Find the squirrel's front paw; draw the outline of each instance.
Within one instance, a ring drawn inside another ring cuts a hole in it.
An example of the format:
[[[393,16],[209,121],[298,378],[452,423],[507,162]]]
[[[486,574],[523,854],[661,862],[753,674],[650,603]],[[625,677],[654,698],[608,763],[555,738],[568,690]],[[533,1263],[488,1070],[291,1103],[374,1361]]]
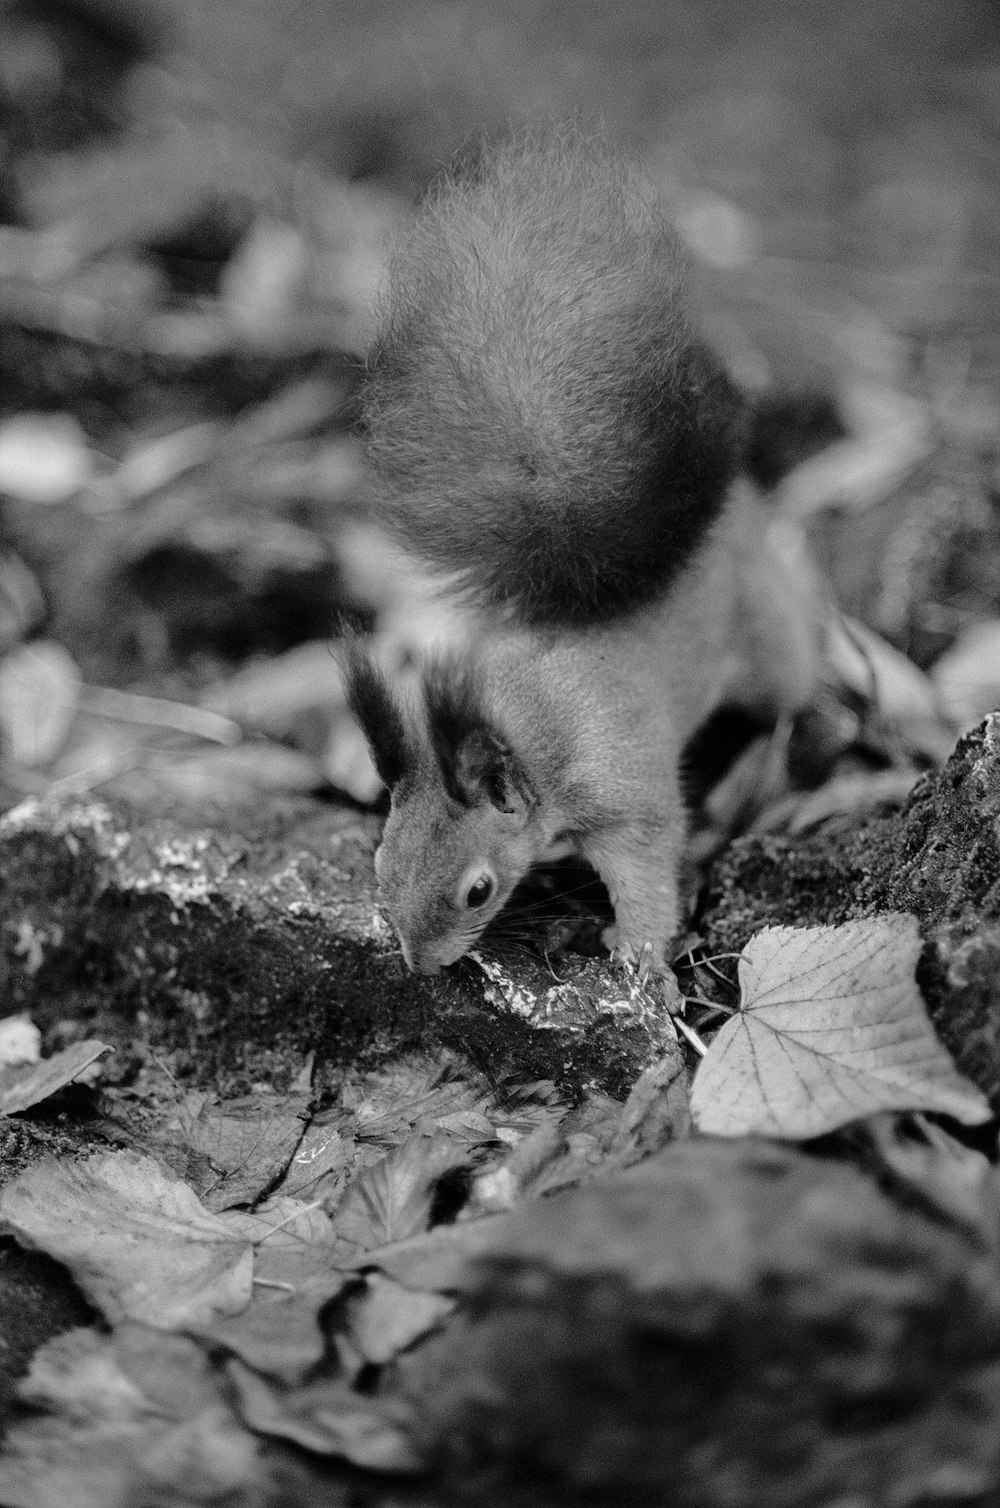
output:
[[[612,963],[623,967],[637,974],[641,985],[645,986],[651,974],[660,975],[668,968],[662,954],[650,940],[638,945],[622,939],[617,925],[610,925],[602,932],[602,941],[609,951]]]
[[[604,929],[602,940],[609,950],[613,964],[637,975],[640,986],[645,989],[650,986],[651,979],[659,987],[668,1010],[673,1015],[684,1013],[684,1001],[675,974],[663,956],[663,951],[648,941],[637,947],[621,940],[616,926],[612,925]]]
[[[649,941],[639,944],[623,937],[617,924],[609,924],[602,932],[602,942],[609,952],[613,963],[630,967],[640,972],[643,983],[653,965],[655,954],[653,943]]]

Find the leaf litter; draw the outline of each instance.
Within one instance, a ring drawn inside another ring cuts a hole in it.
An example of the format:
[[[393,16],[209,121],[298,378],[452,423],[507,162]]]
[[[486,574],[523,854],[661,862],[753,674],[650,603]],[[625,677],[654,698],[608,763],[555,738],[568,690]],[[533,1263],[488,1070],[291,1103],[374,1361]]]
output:
[[[240,1412],[250,1427],[260,1433],[281,1438],[321,1455],[337,1455],[369,1470],[397,1473],[418,1470],[423,1463],[410,1439],[411,1412],[400,1405],[364,1396],[336,1378],[302,1386],[296,1392],[282,1395],[237,1361],[229,1362],[227,1371],[238,1392]]]
[[[460,1318],[482,1264],[508,1248],[529,1206],[554,1215],[537,1233],[550,1259],[586,1265],[598,1251],[616,1250],[639,1286],[653,1280],[627,1231],[567,1235],[550,1194],[578,1186],[612,1189],[620,1173],[691,1130],[801,1138],[865,1116],[862,1126],[897,1124],[887,1111],[931,1109],[974,1124],[989,1114],[984,1100],[958,1073],[933,1034],[913,973],[921,945],[913,917],[885,916],[836,928],[766,928],[740,958],[741,1009],[713,1038],[688,1099],[689,1073],[679,1046],[637,1080],[626,1105],[594,1092],[568,1108],[550,1083],[498,1086],[455,1076],[449,1060],[412,1057],[342,1084],[334,1106],[312,1115],[312,1061],[285,1096],[260,1087],[243,1100],[220,1106],[198,1091],[175,1100],[166,1134],[201,1160],[200,1194],[153,1157],[122,1151],[72,1163],[42,1160],[0,1193],[0,1229],[64,1263],[113,1332],[76,1331],[41,1349],[21,1393],[39,1415],[12,1428],[0,1464],[0,1495],[15,1508],[54,1508],[66,1501],[126,1508],[154,1495],[166,1504],[231,1497],[244,1506],[275,1501],[258,1443],[262,1436],[361,1470],[407,1476],[426,1469],[414,1404],[370,1385]],[[882,1130],[875,1146],[888,1174],[970,1228],[993,1229],[992,1178],[932,1138]],[[12,1030],[13,1054],[38,1050]],[[948,1186],[960,1163],[964,1181],[957,1193]],[[643,1205],[643,1178],[628,1197]]]
[[[435,1194],[442,1178],[468,1165],[468,1154],[464,1146],[444,1132],[428,1135],[418,1133],[373,1167],[364,1170],[347,1192],[336,1213],[339,1238],[363,1252],[420,1233],[428,1228]]]
[[[177,1137],[207,1174],[196,1190],[207,1213],[228,1213],[224,1225],[243,1234],[254,1259],[250,1302],[239,1314],[215,1314],[202,1333],[254,1371],[293,1387],[324,1357],[327,1330],[371,1357],[406,1342],[405,1291],[386,1277],[394,1253],[424,1249],[427,1282],[445,1286],[448,1257],[461,1257],[494,1228],[487,1218],[464,1220],[464,1213],[507,1208],[643,1157],[689,1129],[685,1065],[663,1060],[637,1083],[625,1109],[592,1100],[576,1112],[539,1098],[503,1108],[474,1093],[447,1111],[440,1088],[428,1092],[422,1125],[414,1107],[314,1117],[308,1124],[285,1097],[259,1098],[260,1124],[231,1107],[203,1106]],[[197,214],[207,186],[224,198],[234,172],[257,213],[224,270],[221,294],[185,324],[148,292],[136,309],[152,340],[211,339],[213,328],[271,341],[293,327],[302,293],[304,247],[300,228],[274,223],[269,165],[260,191],[261,158],[226,141],[222,155],[204,137],[117,143],[89,158],[65,157],[33,187],[49,205],[37,218],[48,230],[20,232],[28,261],[64,276],[94,259],[114,285],[152,273],[137,250],[150,234],[171,232]],[[230,1412],[190,1383],[205,1351],[159,1332],[126,1356],[120,1342],[142,1328],[125,1321],[111,1337],[93,1337],[88,1365],[113,1357],[137,1398],[136,1459],[126,1468],[114,1453],[89,1501],[197,1499],[258,1488],[256,1454]],[[103,459],[73,422],[43,415],[5,422],[0,437],[0,474],[14,496],[49,505],[85,489],[89,505],[120,509],[201,465],[215,447],[264,443],[333,416],[343,397],[336,387],[287,392],[283,412],[260,404],[229,427],[190,423],[160,439],[159,424],[105,477]],[[836,504],[863,510],[911,473],[933,441],[925,406],[894,402],[904,381],[902,343],[867,309],[849,325],[839,307],[830,328],[838,346],[851,337],[854,362],[878,372],[879,383],[850,383],[856,439],[799,470],[782,490],[787,510],[810,515]],[[158,785],[200,794],[315,779],[315,768],[274,762],[290,752],[255,744],[230,757],[197,759],[155,770]],[[343,185],[322,182],[334,236],[309,248],[344,302],[344,268],[360,261],[380,218],[373,205],[365,236],[363,206],[345,201]],[[204,1413],[167,1405],[143,1391],[171,1356]],[[363,800],[374,795],[366,756],[343,777],[339,738],[352,736],[349,725],[333,729],[325,771]],[[469,1177],[469,1198],[454,1224],[440,1224],[440,1181]],[[48,1501],[84,1503],[82,1483],[70,1474],[51,1490]],[[57,1088],[57,1054],[24,1109]],[[82,1355],[69,1396],[76,1408],[87,1395]],[[351,1248],[356,1269],[346,1274],[321,1264]],[[315,1419],[323,1406],[315,1397],[284,1416]],[[297,688],[292,710],[318,685],[315,666]],[[80,778],[92,785],[106,773],[90,759]],[[720,224],[717,204],[699,228],[710,235]],[[95,1223],[94,1240],[114,1244],[114,1232]],[[144,1434],[162,1429],[167,1433],[147,1450]],[[64,179],[61,204],[51,179]]]
[[[41,1413],[11,1429],[0,1462],[0,1499],[10,1508],[129,1508],[143,1501],[183,1504],[238,1499],[248,1508],[265,1501],[259,1487],[261,1476],[260,1446],[220,1395],[210,1362],[194,1341],[128,1324],[107,1336],[93,1330],[75,1330],[56,1338],[37,1352],[21,1390],[24,1401]]]

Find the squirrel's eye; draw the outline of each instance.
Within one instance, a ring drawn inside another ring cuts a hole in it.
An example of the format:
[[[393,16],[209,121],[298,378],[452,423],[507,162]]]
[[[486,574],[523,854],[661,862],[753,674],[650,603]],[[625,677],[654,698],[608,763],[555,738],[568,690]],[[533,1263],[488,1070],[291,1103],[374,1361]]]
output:
[[[468,908],[478,908],[487,903],[494,891],[494,882],[491,876],[487,874],[482,874],[473,881],[466,894],[465,903]]]

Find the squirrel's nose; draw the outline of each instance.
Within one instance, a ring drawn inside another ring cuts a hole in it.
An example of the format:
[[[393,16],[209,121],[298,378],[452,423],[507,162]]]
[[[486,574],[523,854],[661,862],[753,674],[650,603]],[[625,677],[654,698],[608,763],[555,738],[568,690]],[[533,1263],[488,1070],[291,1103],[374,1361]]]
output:
[[[430,952],[418,950],[414,950],[412,946],[403,940],[401,944],[404,960],[409,970],[413,973],[421,975],[435,975],[441,971],[441,961]]]
[[[411,966],[412,972],[425,976],[432,976],[441,972],[442,965],[437,961],[432,958],[420,958]]]

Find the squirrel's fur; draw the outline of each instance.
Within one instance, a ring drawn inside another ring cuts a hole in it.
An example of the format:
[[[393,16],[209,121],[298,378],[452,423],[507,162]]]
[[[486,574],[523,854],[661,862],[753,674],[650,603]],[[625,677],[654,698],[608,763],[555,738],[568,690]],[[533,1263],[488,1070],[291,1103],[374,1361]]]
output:
[[[607,618],[658,596],[690,556],[718,512],[737,465],[744,417],[739,396],[708,352],[692,337],[681,302],[681,264],[674,232],[631,172],[603,143],[559,132],[530,135],[485,156],[473,172],[445,179],[411,220],[390,261],[380,324],[369,354],[364,421],[382,515],[396,534],[436,570],[452,572],[477,600],[510,608],[516,621],[558,625]]]
[[[605,880],[616,917],[607,940],[625,959],[663,968],[680,919],[678,876],[685,826],[679,764],[687,738],[724,695],[755,707],[793,708],[809,697],[816,666],[809,583],[774,549],[770,521],[748,482],[738,479],[742,403],[685,323],[676,242],[621,162],[599,145],[561,132],[529,136],[486,156],[473,175],[449,179],[416,217],[393,259],[382,323],[371,354],[366,409],[369,447],[383,516],[406,545],[480,608],[475,643],[459,658],[431,660],[407,696],[357,653],[348,676],[350,698],[392,798],[376,863],[381,898],[411,968],[428,973],[463,956],[534,864],[571,850],[583,855]]]

